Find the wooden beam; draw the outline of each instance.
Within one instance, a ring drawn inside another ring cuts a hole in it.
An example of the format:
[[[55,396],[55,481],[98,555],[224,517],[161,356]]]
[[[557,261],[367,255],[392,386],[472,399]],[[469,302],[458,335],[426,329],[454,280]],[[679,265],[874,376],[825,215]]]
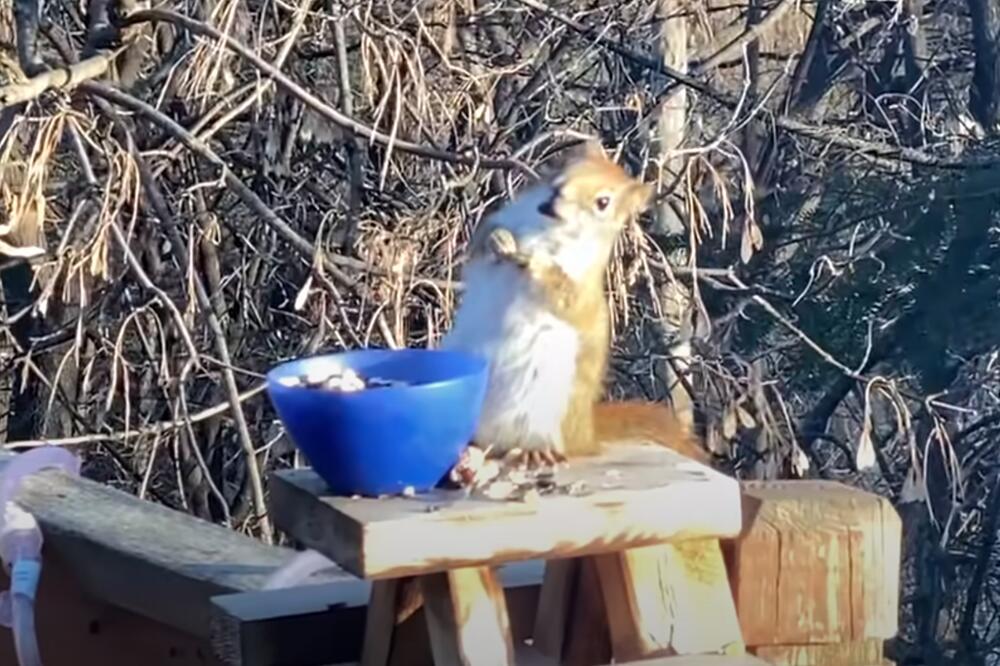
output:
[[[514,666],[514,652],[504,591],[490,567],[468,567],[424,575],[419,578],[425,602],[424,607],[435,666],[479,666],[484,663],[499,666]]]
[[[364,637],[368,634],[366,613],[373,584],[352,577],[348,580],[279,590],[262,590],[213,597],[212,646],[224,666],[270,666],[287,663],[316,665],[359,661],[362,657]],[[536,611],[543,563],[533,561],[503,566],[498,571],[510,613],[510,628],[514,641],[521,643],[530,638]],[[380,654],[381,663],[393,666],[418,666],[430,658],[430,647],[423,610],[419,610],[393,629],[394,645]],[[317,637],[332,637],[328,640],[317,640]]]
[[[881,666],[884,662],[883,640],[879,639],[864,640],[818,645],[778,645],[760,646],[753,649],[754,654],[778,666]]]
[[[269,575],[295,555],[291,549],[269,546],[225,528],[83,478],[72,477],[60,471],[47,470],[25,479],[16,501],[34,515],[43,529],[45,562],[55,553],[94,599],[104,601],[178,629],[192,636],[209,637],[210,598],[219,594],[258,590]],[[339,571],[323,577],[325,581],[354,580],[350,575]],[[8,455],[0,457],[0,467],[10,459]]]
[[[901,520],[887,499],[838,483],[825,481],[778,481],[770,482],[743,482],[744,530],[738,538],[725,543],[739,618],[748,646],[849,644],[853,642],[889,638],[897,633],[900,577]],[[801,659],[776,663],[813,664]]]
[[[81,586],[71,571],[72,566],[54,555],[47,555],[44,562],[35,607],[36,630],[44,666],[79,666],[83,665],[118,666],[223,666],[214,656],[207,641],[123,609],[93,599]],[[11,630],[3,629],[0,633],[0,666],[17,666]],[[0,586],[6,588],[9,584],[7,577],[0,573]]]
[[[538,558],[569,557],[606,552],[682,539],[736,536],[742,523],[738,482],[660,446],[621,446],[601,457],[577,462],[559,473],[559,483],[582,482],[588,490],[582,495],[546,495],[531,503],[468,498],[460,491],[435,491],[414,497],[352,498],[328,495],[325,483],[311,470],[286,470],[271,475],[270,504],[275,524],[301,542],[327,555],[353,574],[368,579],[390,578]],[[681,512],[667,507],[685,507]]]
[[[683,656],[665,657],[625,662],[616,662],[614,666],[769,666],[768,662],[750,655],[734,656],[710,655],[692,655],[690,656]]]
[[[337,663],[356,659],[358,645],[353,641],[329,640],[317,641],[317,637],[328,636],[331,631],[343,636],[351,636],[363,631],[369,584],[356,580],[273,590],[265,590],[217,596],[212,599],[211,641],[214,654],[227,666],[268,666],[276,664],[314,664]]]
[[[597,556],[596,561],[616,660],[630,660],[673,654],[688,655],[721,652],[731,655],[741,655],[746,652],[721,550],[718,541],[707,539],[633,549]]]

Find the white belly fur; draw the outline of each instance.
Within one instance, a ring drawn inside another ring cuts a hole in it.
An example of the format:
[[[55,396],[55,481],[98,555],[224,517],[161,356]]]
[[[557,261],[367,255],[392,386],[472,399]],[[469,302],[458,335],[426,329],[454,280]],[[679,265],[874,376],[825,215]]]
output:
[[[475,439],[480,446],[493,446],[498,452],[518,448],[529,450],[549,446],[563,449],[561,428],[573,387],[579,338],[576,330],[550,313],[530,289],[525,277],[512,266],[479,260],[470,263],[464,272],[465,290],[451,330],[442,339],[441,348],[459,349],[485,356],[490,364],[490,376],[484,405]]]

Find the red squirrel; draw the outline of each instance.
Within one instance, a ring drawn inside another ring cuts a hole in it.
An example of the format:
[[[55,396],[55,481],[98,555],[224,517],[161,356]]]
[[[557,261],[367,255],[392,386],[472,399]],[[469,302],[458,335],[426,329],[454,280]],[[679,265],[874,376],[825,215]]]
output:
[[[600,145],[592,139],[559,170],[524,191],[481,222],[471,238],[463,278],[465,289],[451,329],[440,343],[443,348],[461,349],[484,355],[490,360],[490,379],[474,443],[495,455],[514,456],[520,463],[535,466],[599,453],[607,445],[627,440],[654,442],[706,463],[709,457],[691,430],[665,405],[639,401],[609,402],[601,400],[610,346],[609,311],[603,283],[615,242],[628,221],[647,209],[654,188],[634,178],[606,155]]]

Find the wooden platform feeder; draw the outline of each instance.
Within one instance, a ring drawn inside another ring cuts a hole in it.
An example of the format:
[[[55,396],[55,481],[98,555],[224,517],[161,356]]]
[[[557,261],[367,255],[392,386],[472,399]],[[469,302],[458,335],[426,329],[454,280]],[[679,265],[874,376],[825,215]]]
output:
[[[534,634],[538,649],[567,663],[562,648],[579,642],[589,630],[566,620],[580,607],[576,589],[587,599],[593,619],[610,639],[610,654],[591,649],[588,663],[599,664],[612,656],[617,662],[673,654],[745,653],[719,541],[738,534],[743,523],[738,482],[658,446],[619,446],[602,457],[576,463],[560,473],[560,482],[582,482],[588,490],[583,496],[545,495],[530,503],[468,498],[460,491],[436,491],[411,498],[356,499],[326,495],[325,484],[310,470],[278,472],[271,481],[271,508],[275,524],[306,545],[321,551],[356,576],[377,581],[372,590],[362,663],[368,666],[387,663],[396,621],[400,582],[411,577],[417,579],[435,664],[482,666],[515,664],[515,652],[504,595],[494,572],[498,565],[535,558],[547,562]]]
[[[27,479],[16,500],[38,519],[45,535],[42,576],[36,608],[38,634],[45,666],[74,666],[81,663],[111,666],[307,666],[378,663],[396,666],[427,666],[444,654],[459,663],[515,663],[525,665],[639,663],[661,666],[882,666],[882,641],[895,633],[899,591],[900,519],[885,499],[835,483],[818,481],[736,482],[676,459],[654,474],[664,459],[636,456],[630,468],[615,464],[624,487],[604,487],[604,462],[572,472],[592,479],[600,490],[585,498],[527,505],[422,498],[438,509],[416,517],[404,511],[366,513],[365,502],[343,512],[306,471],[280,473],[272,484],[280,522],[319,545],[337,543],[354,555],[352,573],[334,570],[310,586],[263,591],[263,581],[294,554],[94,482],[49,470]],[[9,632],[0,632],[0,666],[16,666]],[[744,656],[672,655],[701,649],[738,652],[745,642]],[[703,602],[709,594],[724,600],[720,611]],[[435,542],[449,536],[463,547],[453,550]],[[650,471],[626,482],[630,469]],[[12,456],[0,454],[0,467]],[[499,516],[501,528],[488,527]]]

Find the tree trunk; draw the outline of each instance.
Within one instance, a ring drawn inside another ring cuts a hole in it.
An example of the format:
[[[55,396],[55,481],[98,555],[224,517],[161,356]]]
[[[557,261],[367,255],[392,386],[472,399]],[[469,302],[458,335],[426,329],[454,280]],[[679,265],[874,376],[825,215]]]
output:
[[[971,17],[975,57],[974,75],[969,106],[973,116],[987,132],[992,133],[1000,129],[1000,4],[994,0],[968,0]]]
[[[675,281],[667,281],[660,292],[665,332],[671,341],[667,352],[674,360],[664,369],[672,404],[679,419],[689,425],[693,424],[693,400],[686,387],[687,382],[681,380],[678,374],[689,376],[689,365],[692,352],[690,340],[692,327],[684,325],[691,315],[691,297],[686,287]],[[688,97],[686,87],[678,86],[664,103],[658,123],[659,149],[662,158],[661,182],[676,183],[682,176],[681,171],[684,167],[684,159],[670,156],[683,144],[687,119]],[[666,66],[682,72],[688,70],[688,20],[683,3],[678,0],[661,0],[663,61]],[[657,213],[661,227],[671,233],[683,233],[684,227],[679,217],[680,212],[665,199]]]

